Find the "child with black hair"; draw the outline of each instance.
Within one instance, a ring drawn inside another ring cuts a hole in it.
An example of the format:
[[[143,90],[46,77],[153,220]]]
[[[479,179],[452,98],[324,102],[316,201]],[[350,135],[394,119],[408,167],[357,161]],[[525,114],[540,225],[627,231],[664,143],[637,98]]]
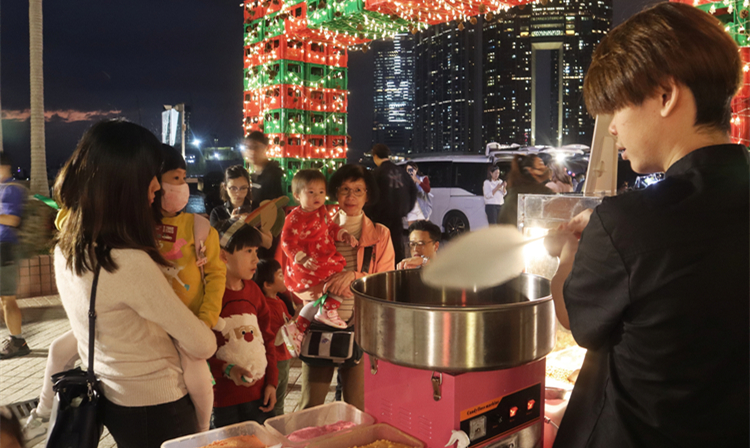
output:
[[[284,283],[284,277],[282,267],[276,259],[259,260],[254,280],[264,293],[270,313],[270,332],[275,335],[274,343],[276,347],[277,365],[279,373],[279,379],[276,393],[277,401],[274,410],[275,416],[283,415],[285,398],[292,355],[287,349],[280,332],[281,327],[292,319],[286,304],[278,294],[287,292],[287,288]]]
[[[163,164],[160,175],[161,190],[157,191],[152,208],[159,224],[156,233],[160,254],[173,265],[162,269],[168,281],[178,296],[193,313],[210,328],[214,328],[218,321],[226,280],[226,269],[219,256],[219,239],[217,231],[211,227],[207,219],[195,214],[184,212],[190,195],[186,177],[186,163],[180,152],[169,145],[162,145]],[[189,357],[178,345],[186,386],[196,409],[200,431],[209,430],[213,402],[212,379],[205,360]]]
[[[258,265],[258,249],[262,240],[258,230],[240,220],[231,220],[218,223],[221,247],[220,258],[226,265],[226,284],[219,323],[214,331],[219,349],[209,362],[216,383],[214,387],[214,423],[217,428],[249,420],[263,424],[267,418],[273,417],[273,410],[276,403],[276,388],[278,381],[278,373],[274,343],[275,336],[270,329],[270,312],[263,292],[252,280]]]

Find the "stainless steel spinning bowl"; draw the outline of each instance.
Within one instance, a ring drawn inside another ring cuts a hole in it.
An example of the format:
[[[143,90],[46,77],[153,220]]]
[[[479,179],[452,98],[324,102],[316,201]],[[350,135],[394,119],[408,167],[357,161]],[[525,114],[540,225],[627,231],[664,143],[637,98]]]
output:
[[[527,273],[501,286],[476,292],[451,289],[436,289],[422,283],[420,270],[401,270],[371,275],[353,282],[351,288],[355,295],[356,341],[371,356],[404,366],[450,373],[503,369],[518,366],[544,357],[553,349],[555,342],[555,316],[548,279]]]

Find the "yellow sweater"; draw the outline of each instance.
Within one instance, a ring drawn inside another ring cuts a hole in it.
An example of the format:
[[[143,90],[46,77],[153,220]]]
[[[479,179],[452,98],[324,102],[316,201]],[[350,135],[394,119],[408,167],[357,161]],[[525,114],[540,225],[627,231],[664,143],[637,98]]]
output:
[[[218,233],[214,228],[210,228],[209,234],[206,242],[206,256],[208,260],[204,267],[206,283],[204,287],[201,277],[200,269],[196,264],[194,233],[194,215],[189,213],[181,213],[174,217],[162,217],[162,224],[157,226],[157,240],[161,254],[175,266],[171,268],[162,268],[171,286],[181,300],[194,314],[211,328],[215,326],[219,318],[226,281],[226,267],[219,257],[220,249]]]

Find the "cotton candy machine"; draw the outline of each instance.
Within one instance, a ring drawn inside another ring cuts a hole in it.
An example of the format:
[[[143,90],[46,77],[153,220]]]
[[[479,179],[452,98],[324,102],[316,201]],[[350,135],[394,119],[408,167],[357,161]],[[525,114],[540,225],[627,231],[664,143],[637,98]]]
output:
[[[553,349],[555,342],[555,316],[547,279],[527,273],[501,286],[481,291],[452,290],[431,288],[422,283],[419,269],[375,274],[356,281],[351,285],[356,298],[357,343],[365,350],[365,410],[380,422],[388,423],[422,440],[429,447],[444,447],[451,437],[453,430],[462,430],[469,438],[471,447],[506,447],[522,448],[541,447],[544,409],[545,356]]]

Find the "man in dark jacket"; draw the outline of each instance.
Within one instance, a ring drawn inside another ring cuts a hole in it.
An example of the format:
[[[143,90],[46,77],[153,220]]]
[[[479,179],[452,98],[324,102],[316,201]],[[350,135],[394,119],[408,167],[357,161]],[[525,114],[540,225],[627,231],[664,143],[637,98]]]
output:
[[[253,131],[247,137],[245,141],[246,148],[243,152],[243,155],[246,160],[253,168],[251,175],[252,187],[252,206],[254,210],[265,200],[274,199],[285,195],[282,185],[283,172],[278,162],[268,159],[266,152],[268,145],[268,139],[261,131]],[[271,249],[259,248],[258,252],[261,259],[269,259],[275,256],[279,241],[279,237],[274,237]]]
[[[389,160],[390,152],[389,148],[383,144],[375,144],[372,149],[373,160],[377,167],[374,173],[379,190],[379,200],[370,207],[367,214],[374,222],[382,224],[389,228],[394,249],[396,264],[405,257],[405,250],[403,240],[403,219],[414,207],[417,196],[416,186],[403,167],[396,166]]]
[[[636,15],[609,33],[597,48],[583,86],[588,112],[613,115],[609,131],[636,173],[665,172],[664,180],[647,188],[605,198],[598,207],[576,217],[547,242],[550,252],[561,260],[550,286],[560,324],[569,327],[577,343],[588,350],[555,442],[555,447],[649,448],[692,447],[747,447],[750,436],[750,330],[749,257],[750,175],[747,149],[730,141],[731,99],[742,83],[742,64],[737,46],[718,20],[692,6],[676,3],[662,3]]]

